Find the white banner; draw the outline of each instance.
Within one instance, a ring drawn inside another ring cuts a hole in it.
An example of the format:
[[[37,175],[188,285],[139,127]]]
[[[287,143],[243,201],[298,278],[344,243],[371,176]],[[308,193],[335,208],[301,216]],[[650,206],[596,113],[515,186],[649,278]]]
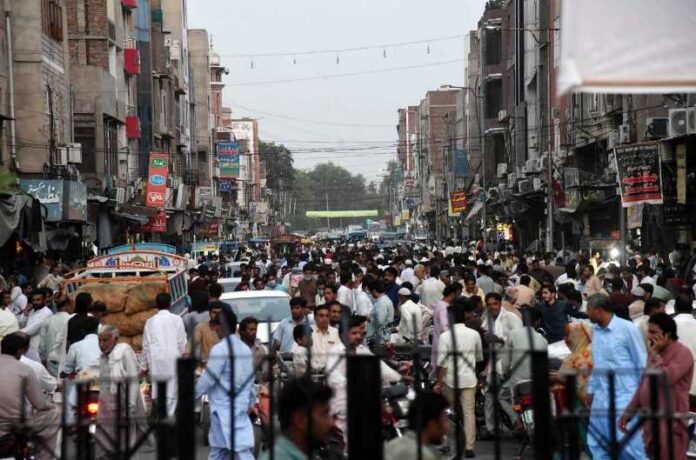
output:
[[[618,93],[663,93],[696,92],[696,86],[696,4],[694,0],[575,0],[563,0],[561,15],[561,62],[557,88],[560,95],[572,91]]]

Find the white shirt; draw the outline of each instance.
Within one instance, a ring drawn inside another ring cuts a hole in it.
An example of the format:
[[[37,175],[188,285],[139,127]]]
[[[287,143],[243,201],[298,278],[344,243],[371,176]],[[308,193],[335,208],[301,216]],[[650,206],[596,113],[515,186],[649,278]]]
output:
[[[84,339],[73,344],[68,351],[63,370],[67,374],[76,374],[83,370],[91,368],[99,369],[101,352],[99,346],[99,342],[98,335],[94,334],[88,334]]]
[[[578,286],[578,281],[574,280],[576,279],[569,278],[567,273],[562,273],[557,279],[555,283],[556,286],[560,286],[564,284],[571,283],[575,286],[576,290]]]
[[[341,285],[338,289],[337,294],[337,301],[344,305],[349,307],[352,312],[354,308],[354,304],[353,293],[351,289],[345,286]]]
[[[451,330],[442,333],[439,337],[438,346],[437,365],[446,369],[443,381],[448,387],[455,388],[455,367],[454,354],[456,354],[456,370],[457,382],[459,389],[466,388],[472,388],[477,385],[476,368],[476,362],[483,361],[483,352],[481,339],[478,332],[465,326],[464,324],[454,324]],[[453,333],[455,338],[456,348],[455,350],[452,339]]]
[[[55,346],[62,331],[67,327],[67,323],[71,316],[69,313],[60,311],[44,321],[41,328],[40,335],[40,339],[39,354],[42,361],[47,363],[51,361],[55,362],[57,367],[62,356]]]
[[[143,334],[143,352],[146,358],[150,375],[153,380],[167,380],[167,411],[169,415],[173,415],[176,408],[176,398],[178,393],[176,375],[177,360],[184,353],[187,341],[183,319],[167,310],[160,310],[157,314],[146,321]],[[157,385],[153,385],[152,393],[153,399],[157,397]]]
[[[19,324],[16,316],[7,308],[0,308],[0,340],[7,335],[8,335],[19,330]]]
[[[329,326],[327,332],[323,333],[315,328],[312,334],[312,339],[311,362],[313,370],[322,370],[326,368],[329,351],[337,344],[341,343],[338,331],[336,328]]]
[[[400,311],[401,319],[398,328],[398,334],[402,337],[404,342],[410,341],[412,343],[418,340],[418,335],[421,331],[422,319],[422,312],[420,306],[415,303],[410,299],[400,306]]]
[[[9,306],[10,309],[15,315],[20,316],[23,312],[28,302],[28,297],[20,290],[16,297],[13,294],[13,302]],[[15,289],[20,289],[16,287],[17,288],[13,288],[13,293]]]
[[[677,326],[677,336],[679,337],[679,341],[691,350],[696,362],[696,319],[690,314],[678,314],[673,318]],[[691,395],[696,395],[696,366],[694,372],[694,377],[692,380],[690,392]]]
[[[433,308],[442,297],[445,286],[443,282],[435,278],[429,278],[422,282],[418,289],[419,295],[421,298],[421,303],[428,307]]]
[[[296,377],[301,377],[306,373],[308,361],[308,355],[307,348],[301,346],[294,342],[292,346],[291,351],[293,359],[293,372]]]
[[[402,283],[405,282],[410,282],[414,287],[415,288],[418,284],[418,279],[414,272],[414,269],[411,267],[406,267],[401,273],[400,277],[402,281]]]
[[[53,394],[55,391],[58,384],[58,380],[52,376],[48,371],[41,363],[31,359],[24,355],[21,356],[19,361],[31,367],[34,373],[40,382],[42,390],[47,394]]]
[[[358,315],[369,317],[372,307],[372,302],[369,295],[361,289],[354,289],[355,303],[355,308],[354,312]]]
[[[647,276],[647,275],[641,279],[639,283],[640,284],[650,284],[654,286],[656,285],[656,283],[655,279],[650,276]]]
[[[30,336],[30,345],[26,355],[27,357],[36,361],[40,362],[39,349],[41,338],[40,333],[43,322],[48,318],[53,315],[52,311],[46,306],[45,306],[37,310],[33,308],[25,318],[24,326],[21,330]],[[20,324],[23,322],[20,318]]]

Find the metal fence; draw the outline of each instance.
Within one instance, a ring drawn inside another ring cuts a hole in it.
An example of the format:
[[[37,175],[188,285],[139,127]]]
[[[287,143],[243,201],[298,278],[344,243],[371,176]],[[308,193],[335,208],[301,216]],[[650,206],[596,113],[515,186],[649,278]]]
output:
[[[581,371],[560,371],[553,390],[548,377],[556,366],[544,350],[515,350],[508,370],[502,374],[495,372],[496,365],[508,350],[501,345],[489,342],[486,353],[489,371],[485,387],[476,386],[477,399],[488,397],[493,404],[493,454],[496,459],[504,458],[502,444],[509,441],[510,424],[500,406],[517,404],[509,381],[519,369],[528,372],[533,420],[526,420],[534,428],[520,433],[519,456],[547,460],[559,458],[573,460],[585,458],[587,453],[598,455],[600,451],[589,452],[584,434],[597,441],[593,449],[601,449],[601,457],[619,459],[633,440],[640,437],[644,426],[649,425],[652,442],[646,458],[666,458],[663,453],[669,451],[669,458],[683,458],[683,452],[673,452],[673,430],[676,423],[688,423],[691,415],[673,411],[668,374],[648,368],[644,373],[650,389],[650,406],[641,408],[626,434],[620,432],[617,423],[626,407],[625,389],[617,387],[617,376],[643,373],[641,369],[593,369],[594,378],[605,379],[609,396],[607,401],[595,401],[592,412],[578,396],[578,381],[588,376]],[[193,459],[205,442],[197,420],[201,420],[201,410],[195,396],[197,361],[192,358],[178,360],[177,374],[173,380],[156,382],[157,398],[150,413],[139,412],[131,401],[142,397],[139,376],[115,382],[100,380],[100,416],[86,411],[95,392],[87,382],[63,381],[64,396],[74,388],[77,411],[71,407],[70,397],[63,397],[60,427],[62,436],[53,457],[85,459],[100,458],[131,459],[146,445],[151,446],[157,459]],[[330,446],[317,446],[310,442],[309,458],[383,458],[382,382],[380,376],[380,358],[357,349],[335,356],[337,364],[345,360],[348,432],[345,449],[339,441]],[[220,363],[207,362],[206,369],[210,378],[228,395],[230,428],[232,451],[239,441],[235,421],[241,393],[255,384],[255,378],[262,376],[263,386],[267,391],[267,420],[255,429],[255,435],[262,439],[262,448],[274,460],[273,448],[279,435],[277,424],[277,395],[291,373],[280,354],[270,353],[260,358],[246,375],[238,375],[240,360],[255,359],[236,350],[229,336],[221,341],[227,350]],[[432,375],[423,364],[429,354],[429,346],[411,345],[399,350],[399,356],[412,362],[413,390],[431,392]],[[450,458],[463,458],[465,441],[463,429],[464,409],[456,402],[452,408],[453,437],[450,448],[442,451]],[[32,422],[30,410],[19,420],[10,421],[11,427],[2,431],[17,433],[16,446],[34,443],[35,449],[40,450],[42,442],[31,434],[36,427]],[[468,362],[458,349],[455,328],[450,328],[453,353],[445,357],[454,367],[454,401],[461,401],[457,368],[461,359],[475,370],[477,364]],[[317,353],[311,346],[308,350],[306,375],[320,382],[328,381],[338,365],[320,372],[312,368],[312,357]],[[173,383],[177,386],[178,400],[175,416],[168,416],[166,394]],[[413,458],[423,458],[420,447]],[[529,329],[529,344],[534,343]],[[521,415],[515,412],[513,423]]]

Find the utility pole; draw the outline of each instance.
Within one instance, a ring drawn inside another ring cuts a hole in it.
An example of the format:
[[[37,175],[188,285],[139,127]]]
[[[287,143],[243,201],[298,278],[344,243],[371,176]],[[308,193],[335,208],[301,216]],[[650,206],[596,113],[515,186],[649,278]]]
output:
[[[553,31],[551,24],[547,24],[548,28],[546,45],[547,77],[547,122],[548,137],[547,172],[548,176],[547,189],[547,227],[546,250],[547,254],[554,251],[554,219],[553,214],[554,210],[553,195],[553,155],[551,130],[552,126],[551,81],[552,71],[551,67],[552,63],[551,58],[551,54],[552,44],[551,39]]]
[[[484,67],[483,63],[485,58],[485,26],[481,30],[479,53],[480,56],[479,61],[480,73],[478,78],[479,84],[479,96],[477,105],[480,101],[481,107],[479,114],[483,116],[479,118],[480,128],[479,137],[480,151],[480,155],[482,167],[482,188],[484,200],[482,210],[483,227],[482,231],[484,252],[487,252],[487,236],[486,232],[487,226],[487,217],[486,170],[485,145],[485,125],[483,120],[485,119],[485,93],[483,86],[485,83],[484,72]]]
[[[326,202],[327,220],[327,232],[329,232],[331,231],[330,224],[330,218],[328,214],[329,208],[328,192],[325,193]]]

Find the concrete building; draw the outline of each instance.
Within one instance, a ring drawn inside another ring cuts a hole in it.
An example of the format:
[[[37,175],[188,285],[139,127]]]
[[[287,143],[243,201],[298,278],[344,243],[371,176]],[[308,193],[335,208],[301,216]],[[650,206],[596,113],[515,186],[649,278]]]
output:
[[[92,0],[67,0],[70,60],[72,71],[71,82],[75,89],[73,103],[75,141],[82,145],[83,161],[79,168],[85,178],[97,190],[109,187],[104,181],[107,177],[115,179],[117,184],[123,186],[131,185],[140,175],[137,153],[139,149],[138,140],[141,134],[137,107],[138,77],[140,70],[139,52],[136,45],[134,9],[135,3]]]
[[[24,177],[55,171],[60,161],[57,148],[71,143],[70,82],[70,65],[68,57],[68,35],[67,14],[64,2],[44,0],[38,1],[14,0],[8,3],[10,16],[12,47],[12,60],[14,91],[16,164],[18,172]]]
[[[211,186],[213,173],[213,143],[212,139],[213,127],[211,114],[210,43],[207,31],[202,29],[189,29],[188,33],[190,73],[192,90],[190,98],[195,109],[192,118],[192,139],[191,146],[197,157],[198,167],[198,183],[202,186]]]

